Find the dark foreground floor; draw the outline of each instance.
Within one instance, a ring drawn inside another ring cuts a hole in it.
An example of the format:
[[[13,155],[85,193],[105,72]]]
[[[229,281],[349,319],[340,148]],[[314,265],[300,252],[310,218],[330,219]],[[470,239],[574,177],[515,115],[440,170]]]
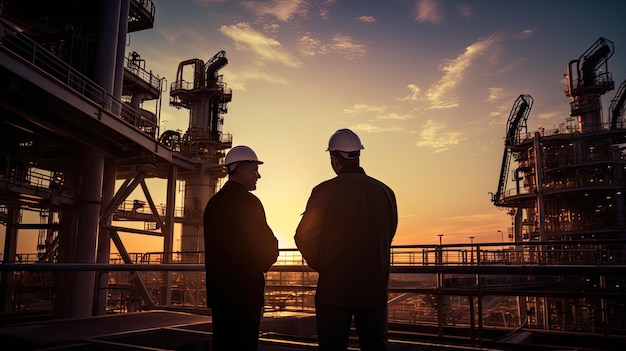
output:
[[[83,318],[22,323],[0,328],[0,344],[3,350],[72,351],[95,350],[203,351],[210,350],[211,330],[211,316],[176,311],[154,310],[139,312]],[[490,342],[488,347],[473,347],[466,341],[442,340],[417,333],[392,333],[390,343],[390,351],[445,350],[449,351],[470,350],[623,350],[626,340],[586,337],[577,341],[571,337],[541,335],[527,332],[521,332],[502,339],[498,342]],[[266,314],[262,322],[259,351],[315,350],[317,346],[315,342],[315,321],[313,316],[294,313]],[[356,341],[352,350],[358,350]]]

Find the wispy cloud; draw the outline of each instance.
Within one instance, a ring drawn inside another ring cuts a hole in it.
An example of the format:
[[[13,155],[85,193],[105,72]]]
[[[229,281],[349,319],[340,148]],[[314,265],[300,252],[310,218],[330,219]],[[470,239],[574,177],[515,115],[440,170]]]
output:
[[[228,84],[233,90],[240,91],[247,91],[247,83],[254,81],[263,82],[268,84],[289,85],[289,81],[286,79],[264,73],[257,71],[245,71],[237,70],[239,71],[229,72],[228,75]]]
[[[396,97],[395,99],[399,101],[419,101],[420,99],[420,89],[417,85],[413,84],[409,84],[408,83],[407,88],[411,92],[407,95],[402,97]]]
[[[286,22],[292,19],[296,15],[306,16],[308,12],[308,3],[304,0],[270,0],[268,1],[243,1],[241,4],[245,9],[252,12],[257,16],[272,16],[281,21]]]
[[[365,45],[356,41],[348,36],[338,34],[333,37],[330,42],[324,43],[319,39],[308,33],[298,39],[299,49],[301,53],[308,56],[323,55],[338,53],[348,60],[357,59],[363,57],[367,51]]]
[[[404,131],[403,127],[394,124],[394,122],[408,120],[413,118],[413,116],[409,114],[400,113],[392,111],[388,111],[388,108],[384,106],[363,104],[354,104],[353,106],[344,109],[343,113],[351,119],[359,120],[360,122],[350,127],[356,130],[371,132],[379,132]]]
[[[367,123],[359,123],[361,124],[357,124],[350,126],[350,129],[357,131],[370,132],[376,133],[379,132],[387,132],[400,131],[403,129],[401,128],[396,126],[390,125],[381,126]]]
[[[297,59],[283,48],[280,42],[274,39],[268,37],[250,27],[249,23],[241,22],[234,25],[224,25],[220,27],[220,32],[232,39],[235,43],[236,49],[242,51],[253,51],[259,58],[259,63],[264,64],[267,62],[277,62],[290,67],[299,67],[300,63]]]
[[[402,114],[394,112],[390,112],[390,113],[381,114],[377,116],[377,119],[382,120],[408,120],[413,118],[413,116],[409,114]]]
[[[417,12],[416,16],[415,21],[420,22],[427,22],[431,23],[436,24],[443,22],[443,16],[441,12],[437,2],[433,0],[421,0],[417,2],[416,7]]]
[[[467,71],[476,60],[485,54],[492,45],[499,40],[499,36],[493,35],[488,38],[477,42],[467,47],[464,52],[454,59],[446,61],[439,68],[444,74],[440,80],[428,89],[425,96],[430,103],[430,109],[435,109],[452,108],[458,106],[458,97],[454,94],[454,90],[463,80]]]
[[[537,118],[542,119],[551,119],[563,115],[563,111],[559,111],[561,110],[557,111],[548,111],[537,114]]]
[[[320,17],[323,19],[327,19],[330,12],[330,7],[335,4],[338,0],[325,0],[320,4],[319,13]]]
[[[199,31],[187,26],[182,26],[175,29],[167,29],[158,28],[157,30],[162,37],[166,40],[168,44],[175,45],[184,45],[193,43],[193,47],[197,47],[199,43],[206,43],[207,41],[206,36],[203,36]]]
[[[386,108],[384,106],[380,106],[363,104],[355,104],[351,107],[343,109],[343,113],[348,115],[352,117],[369,113],[376,113],[376,114],[384,112]]]
[[[412,118],[413,116],[409,114],[403,114],[395,112],[389,112],[386,106],[382,106],[362,104],[354,104],[352,107],[346,108],[342,112],[352,118],[353,117],[361,116],[364,117],[374,118],[378,120],[407,120]]]
[[[531,36],[535,33],[536,29],[537,28],[530,28],[521,31],[515,35],[516,38],[521,39],[525,39]]]
[[[356,19],[360,22],[369,23],[375,23],[376,21],[375,17],[371,16],[361,16]]]
[[[487,98],[486,98],[484,102],[487,103],[491,103],[500,101],[502,98],[502,94],[504,91],[504,89],[499,87],[490,87],[489,89],[488,87],[489,93],[489,94]]]
[[[324,49],[328,52],[337,52],[343,55],[346,59],[350,60],[362,57],[365,55],[366,51],[365,45],[357,42],[350,37],[349,36],[337,34],[332,39],[331,44],[325,46]]]
[[[420,140],[416,141],[416,146],[421,147],[429,147],[435,149],[435,153],[443,152],[459,144],[461,140],[464,140],[461,133],[457,132],[445,132],[446,125],[432,120],[428,120],[422,131],[419,134]]]
[[[493,72],[496,73],[502,73],[506,72],[511,71],[518,68],[521,64],[527,60],[527,58],[523,57],[511,62],[505,66],[500,68]]]

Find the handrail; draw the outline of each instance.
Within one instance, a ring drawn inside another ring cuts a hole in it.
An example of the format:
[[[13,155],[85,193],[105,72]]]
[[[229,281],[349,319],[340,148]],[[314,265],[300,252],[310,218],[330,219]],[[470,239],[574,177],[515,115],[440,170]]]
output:
[[[530,305],[547,298],[562,301],[569,299],[583,299],[579,303],[586,306],[592,301],[602,301],[602,321],[607,321],[611,313],[618,313],[624,293],[620,283],[626,274],[626,265],[621,255],[604,264],[568,264],[566,259],[562,264],[542,264],[532,260],[532,245],[537,245],[537,249],[551,246],[568,248],[562,251],[590,257],[613,255],[607,248],[624,247],[626,240],[604,240],[595,242],[596,247],[590,247],[591,241],[581,240],[566,243],[558,242],[493,243],[430,245],[400,245],[392,247],[392,264],[390,268],[389,295],[389,322],[399,325],[433,327],[437,326],[439,335],[454,333],[455,328],[465,328],[474,341],[482,342],[485,328],[509,330],[521,325],[528,318],[537,318],[524,328],[531,330],[548,330],[557,332],[563,326],[565,333],[575,327],[587,328],[578,332],[590,335],[624,335],[624,329],[598,321],[593,329],[581,324],[587,314],[576,315],[579,324],[563,325],[535,314],[537,310]],[[163,302],[177,308],[204,309],[205,286],[204,263],[161,263],[164,253],[145,253],[131,264],[75,263],[0,263],[0,272],[13,272],[22,282],[31,277],[39,277],[60,272],[73,272],[90,271],[108,275],[110,284],[102,288],[112,293],[108,307],[124,311],[124,304],[140,304],[123,298],[138,289],[132,279],[137,273],[151,284],[150,292],[171,289],[174,299]],[[267,310],[313,312],[318,273],[307,265],[297,249],[281,249],[278,262],[272,266],[266,276],[266,306]],[[201,262],[203,252],[173,252],[167,254],[196,258],[191,262]],[[510,264],[504,254],[520,254],[526,261]],[[433,258],[431,262],[422,262],[423,254]],[[165,276],[169,276],[176,284],[168,285]],[[494,313],[502,319],[493,320]],[[473,314],[480,317],[468,317],[468,313]]]
[[[146,124],[141,119],[141,113],[133,108],[123,103],[122,100],[116,97],[77,70],[60,59],[12,26],[0,17],[0,47],[10,53],[20,58],[26,62],[38,68],[53,78],[75,91],[82,96],[96,103],[102,108],[135,127],[140,127]]]
[[[161,87],[162,79],[157,75],[155,76],[152,71],[148,72],[135,61],[130,58],[126,57],[124,59],[126,63],[126,68],[140,79],[149,85],[156,90],[161,91]]]
[[[572,275],[599,274],[604,276],[623,275],[626,270],[626,265],[560,265],[556,266],[538,265],[508,265],[452,266],[441,265],[437,266],[391,266],[390,273],[441,274],[484,274],[507,275],[557,275],[561,276]],[[49,272],[70,271],[74,272],[81,271],[106,272],[115,271],[156,271],[163,272],[174,271],[178,272],[205,271],[205,264],[188,264],[184,263],[174,264],[120,264],[56,263],[35,263],[31,264],[15,263],[0,263],[0,271],[4,272],[11,271],[38,271]],[[269,269],[274,272],[313,272],[314,270],[306,265],[275,265]]]

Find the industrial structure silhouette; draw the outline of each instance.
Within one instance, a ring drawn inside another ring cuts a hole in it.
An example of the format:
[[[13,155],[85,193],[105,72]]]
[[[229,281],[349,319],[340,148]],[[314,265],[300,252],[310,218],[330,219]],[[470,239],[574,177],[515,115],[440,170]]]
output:
[[[126,53],[126,34],[153,28],[155,8],[150,0],[78,1],[1,0],[0,10],[0,222],[7,228],[0,268],[0,340],[27,350],[140,350],[196,350],[208,348],[211,335],[210,311],[205,307],[202,241],[202,209],[224,178],[223,159],[233,140],[222,128],[233,93],[218,71],[229,63],[224,50],[205,61],[197,58],[182,61],[171,85],[147,68],[148,61],[136,52]],[[602,37],[582,55],[568,64],[566,95],[571,98],[570,118],[557,128],[528,132],[527,124],[534,98],[524,93],[514,103],[505,131],[504,153],[498,186],[492,197],[494,205],[508,209],[512,219],[509,242],[488,244],[393,246],[389,303],[391,350],[483,349],[590,350],[619,349],[626,338],[625,244],[626,130],[624,123],[625,83],[620,84],[609,106],[608,120],[603,117],[602,97],[616,87],[607,64],[613,50],[613,42]],[[263,350],[315,349],[316,345],[313,317],[316,276],[295,250],[282,250],[279,260],[267,275],[266,312],[261,328]],[[189,111],[189,128],[184,132],[160,129],[161,95],[169,88],[168,104]],[[163,239],[163,252],[138,256],[128,253],[119,233],[158,236]],[[40,236],[34,257],[17,252],[17,239],[24,230],[37,230]],[[167,192],[166,204],[156,204],[147,179],[164,181]],[[174,224],[181,224],[181,251],[174,251]],[[176,204],[176,183],[185,183],[184,204]],[[142,189],[145,200],[129,199],[135,189]],[[25,221],[27,214],[39,219],[39,224]],[[119,254],[111,255],[112,243]]]

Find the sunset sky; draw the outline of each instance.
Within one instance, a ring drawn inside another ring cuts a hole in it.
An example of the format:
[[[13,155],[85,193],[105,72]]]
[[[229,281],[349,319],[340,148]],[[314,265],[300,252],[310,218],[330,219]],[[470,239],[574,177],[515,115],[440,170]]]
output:
[[[532,1],[464,0],[321,0],[277,0],[247,1],[217,0],[153,0],[157,10],[153,29],[129,34],[127,52],[137,51],[146,62],[145,68],[166,79],[168,88],[161,104],[161,129],[187,131],[189,111],[169,106],[169,86],[176,78],[178,63],[195,57],[206,61],[223,49],[230,63],[220,71],[233,93],[222,130],[233,135],[233,145],[249,145],[265,163],[260,166],[261,178],[254,193],[265,206],[268,222],[278,238],[280,248],[294,248],[293,235],[313,186],[334,176],[326,149],[329,136],[337,129],[350,128],[359,135],[365,148],[361,154],[361,164],[368,174],[388,184],[396,193],[399,211],[399,225],[394,244],[436,244],[443,233],[443,243],[480,242],[499,242],[512,223],[505,210],[494,207],[489,192],[496,192],[502,157],[506,122],[517,96],[529,93],[535,100],[528,121],[529,132],[542,126],[554,130],[569,117],[569,98],[564,96],[566,65],[579,57],[602,36],[615,43],[615,53],[608,63],[617,87],[626,77],[626,2],[610,0],[536,0]],[[131,252],[163,248],[159,237],[125,242]],[[614,90],[603,97],[605,111],[614,95]]]
[[[615,1],[508,1],[484,0],[464,1],[404,0],[358,1],[354,0],[184,1],[154,0],[156,11],[154,29],[130,34],[128,51],[137,51],[146,62],[146,68],[167,79],[168,85],[175,80],[178,63],[195,57],[206,61],[223,49],[230,63],[220,71],[234,94],[224,121],[224,132],[233,134],[233,145],[249,145],[264,163],[255,193],[263,202],[269,223],[283,248],[294,248],[293,235],[313,185],[334,176],[326,150],[329,136],[339,128],[349,128],[358,133],[364,146],[360,162],[368,174],[388,184],[396,192],[400,219],[395,244],[438,244],[438,234],[444,234],[443,243],[469,242],[469,235],[477,242],[499,242],[511,223],[506,211],[492,206],[489,193],[496,191],[503,150],[506,121],[517,96],[529,93],[535,100],[528,121],[529,132],[542,126],[555,129],[569,117],[569,98],[564,95],[564,76],[569,61],[577,59],[602,36],[614,42],[615,52],[608,65],[618,86],[626,77],[626,29],[623,24],[626,3]],[[169,89],[162,103],[161,128],[185,131],[188,126],[188,111],[168,107]],[[605,110],[614,96],[614,90],[604,97]]]

